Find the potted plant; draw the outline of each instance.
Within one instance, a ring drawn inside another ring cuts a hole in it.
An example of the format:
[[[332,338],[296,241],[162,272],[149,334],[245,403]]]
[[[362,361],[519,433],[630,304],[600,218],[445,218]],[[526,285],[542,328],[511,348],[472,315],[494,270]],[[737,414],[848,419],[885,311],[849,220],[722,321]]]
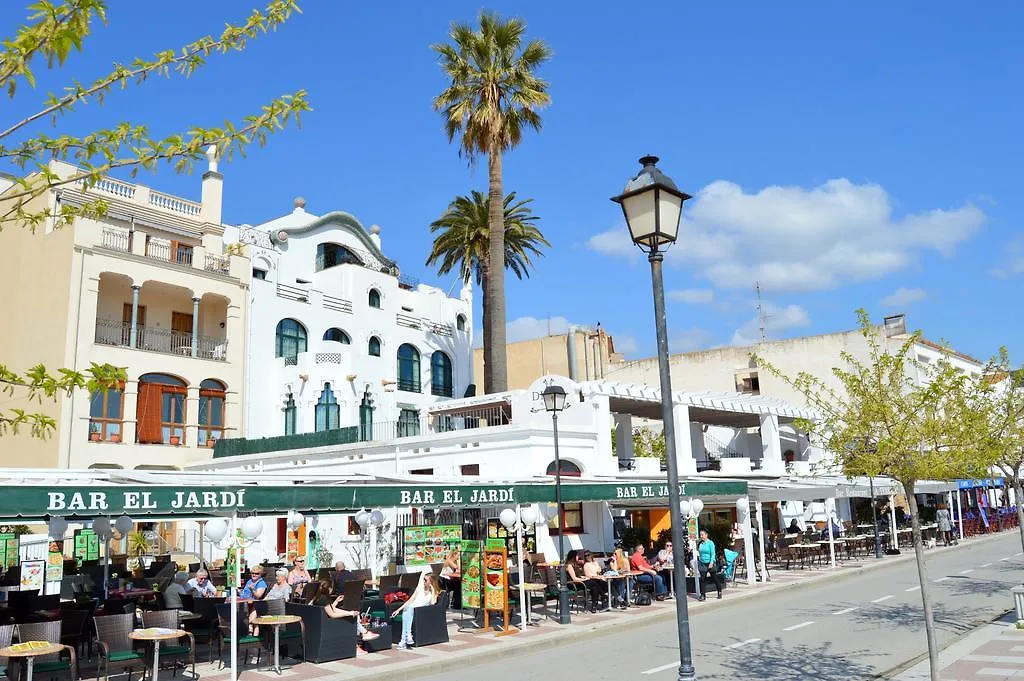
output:
[[[171,445],[174,446],[178,446],[180,443],[180,436],[175,435],[171,435],[169,439]]]
[[[207,447],[211,448],[211,449],[215,447],[216,442],[216,438],[208,438],[207,441]]]
[[[96,442],[100,441],[101,437],[101,433],[100,429],[99,424],[95,423],[90,423],[89,432],[89,437],[90,441]]]
[[[110,437],[110,441],[114,443],[118,443],[121,442],[121,434],[119,433],[112,433]]]

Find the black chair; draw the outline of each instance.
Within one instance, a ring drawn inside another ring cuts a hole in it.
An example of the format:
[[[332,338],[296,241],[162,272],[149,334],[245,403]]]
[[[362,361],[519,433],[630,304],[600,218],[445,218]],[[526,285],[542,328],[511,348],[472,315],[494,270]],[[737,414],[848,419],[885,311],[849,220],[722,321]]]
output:
[[[209,650],[209,662],[213,660],[213,646],[214,642],[220,643],[220,635],[218,616],[216,608],[218,605],[226,602],[226,597],[204,597],[194,599],[191,611],[200,616],[200,618],[186,623],[185,628],[192,633],[198,643],[206,643]]]
[[[255,651],[258,666],[262,647],[262,643],[260,638],[249,633],[248,615],[245,607],[238,608],[236,612],[236,622],[238,638],[238,642],[232,641],[231,630],[231,603],[225,602],[216,605],[220,634],[218,649],[218,654],[221,658],[221,664],[223,669],[223,646],[227,645],[229,649],[233,645],[237,646],[244,662]]]
[[[399,590],[399,587],[401,575],[385,575],[380,577],[379,582],[380,587],[379,590],[381,596],[386,596],[391,593]]]
[[[44,622],[18,625],[19,640],[23,642],[32,641],[45,641],[61,645],[62,649],[60,652],[35,658],[33,666],[33,678],[55,678],[59,676],[66,676],[72,681],[78,680],[77,657],[73,648],[69,646],[61,644],[61,621],[56,621]],[[19,681],[22,677],[23,665],[12,666],[11,671],[18,670],[11,676],[12,681]],[[67,652],[67,660],[63,654]]]
[[[363,580],[357,580],[344,581],[342,594],[343,598],[342,607],[346,610],[360,611],[362,609],[363,587]]]
[[[412,626],[412,636],[416,647],[448,642],[449,638],[447,624],[448,593],[442,592],[435,604],[416,608]],[[392,638],[392,642],[396,644],[401,642],[403,612],[397,616],[390,619]],[[401,603],[394,603],[389,611],[397,610]]]
[[[304,644],[305,638],[303,621],[296,624],[283,625],[278,634],[280,643],[289,652],[292,644],[297,643],[304,653]],[[286,601],[282,599],[272,599],[254,602],[254,608],[258,616],[275,616],[287,614],[286,609]],[[269,631],[260,631],[265,639],[265,644],[268,650],[272,650],[273,632]]]
[[[61,629],[61,643],[69,646],[79,652],[83,643],[88,642],[88,626],[93,616],[95,606],[94,602],[90,601],[86,604],[81,605],[70,603],[61,607],[60,615]],[[88,657],[91,657],[91,643],[88,647]]]
[[[319,663],[342,659],[355,658],[356,652],[357,634],[355,620],[351,618],[330,618],[327,614],[325,608],[320,606],[288,602],[285,606],[287,614],[296,615],[302,618],[302,630],[304,637],[304,659],[309,662]]]
[[[405,573],[399,576],[400,577],[399,584],[399,589],[410,594],[415,590],[418,585],[421,578],[421,572],[414,572],[412,573]]]
[[[7,599],[8,607],[17,614],[30,612],[32,608],[30,606],[39,593],[38,589],[33,590],[17,591],[11,591],[7,592]]]

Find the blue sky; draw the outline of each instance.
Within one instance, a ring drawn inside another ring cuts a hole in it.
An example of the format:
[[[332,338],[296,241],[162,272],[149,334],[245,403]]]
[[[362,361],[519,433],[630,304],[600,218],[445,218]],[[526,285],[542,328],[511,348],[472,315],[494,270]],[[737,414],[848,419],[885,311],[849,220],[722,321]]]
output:
[[[1021,133],[1024,6],[1009,0],[971,5],[950,2],[914,3],[666,3],[632,6],[615,3],[497,2],[489,7],[527,19],[531,35],[547,40],[556,55],[541,74],[551,82],[552,101],[541,134],[531,134],[505,161],[505,189],[532,198],[553,247],[527,282],[508,281],[508,310],[513,338],[600,321],[629,357],[646,356],[654,350],[648,266],[629,244],[619,209],[609,201],[637,169],[636,159],[647,152],[662,157],[661,168],[696,199],[688,203],[682,237],[667,260],[668,323],[673,351],[756,340],[757,330],[753,282],[761,281],[769,336],[782,338],[852,328],[855,308],[864,306],[876,316],[906,311],[910,326],[985,359],[1004,343],[1019,362],[1024,354],[1016,293],[1024,278],[1024,199],[1020,190],[1024,137]],[[429,44],[444,39],[451,19],[473,19],[480,5],[463,3],[341,3],[308,1],[288,26],[253,43],[245,53],[218,57],[190,80],[155,81],[111,96],[103,108],[91,105],[60,122],[60,132],[79,133],[121,120],[149,123],[160,134],[242,117],[276,95],[305,88],[315,110],[265,147],[225,165],[225,222],[258,223],[288,212],[295,196],[304,196],[311,213],[344,210],[382,228],[384,250],[409,273],[449,288],[423,265],[430,241],[428,226],[455,195],[486,187],[486,163],[471,170],[447,141],[430,101],[445,84]],[[240,17],[244,3],[178,1],[171,12],[159,4],[111,0],[108,26],[100,27],[63,74],[91,80],[113,61],[174,47]],[[198,199],[198,179],[162,170],[138,181]],[[19,113],[65,80],[42,75],[36,93],[23,89],[8,111]],[[22,16],[13,2],[0,10],[8,27]]]

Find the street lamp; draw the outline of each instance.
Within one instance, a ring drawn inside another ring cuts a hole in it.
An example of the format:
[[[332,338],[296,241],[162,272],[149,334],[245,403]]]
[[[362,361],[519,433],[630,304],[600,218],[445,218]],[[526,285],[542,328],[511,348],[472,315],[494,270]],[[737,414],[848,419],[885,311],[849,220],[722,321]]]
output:
[[[633,242],[647,254],[651,266],[659,366],[663,429],[665,439],[672,539],[673,543],[673,572],[676,583],[685,585],[685,559],[682,528],[678,511],[681,507],[675,446],[675,431],[669,366],[662,266],[664,255],[662,248],[671,245],[677,238],[683,203],[692,197],[678,190],[674,182],[656,167],[658,157],[646,156],[640,159],[642,169],[626,186],[622,194],[612,199],[621,206]],[[676,599],[678,641],[680,652],[679,681],[690,681],[696,678],[691,655],[687,600],[684,587],[683,597]]]
[[[558,588],[559,618],[560,624],[570,624],[569,601],[569,593],[567,587],[564,541],[564,512],[561,493],[561,468],[558,443],[558,413],[565,409],[566,401],[566,392],[561,386],[553,384],[546,387],[542,394],[544,408],[552,415],[555,464],[556,501],[558,518],[559,584]]]
[[[231,641],[237,641],[238,609],[239,590],[241,586],[241,550],[253,544],[263,531],[263,524],[259,517],[253,516],[246,517],[239,524],[237,514],[233,514],[229,524],[226,519],[216,518],[207,522],[205,528],[205,535],[213,543],[234,554],[233,574],[229,579],[233,580],[235,586],[231,590]],[[237,662],[238,646],[232,646],[231,655],[231,681],[238,681],[238,666]]]

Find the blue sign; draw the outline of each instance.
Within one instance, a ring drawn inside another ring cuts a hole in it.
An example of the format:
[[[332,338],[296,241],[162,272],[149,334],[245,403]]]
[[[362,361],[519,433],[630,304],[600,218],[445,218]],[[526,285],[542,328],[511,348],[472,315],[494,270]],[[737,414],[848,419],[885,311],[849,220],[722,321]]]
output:
[[[1004,478],[994,478],[996,479],[976,480],[958,480],[957,482],[959,490],[964,490],[977,488],[996,487],[1003,487],[1004,483]]]

